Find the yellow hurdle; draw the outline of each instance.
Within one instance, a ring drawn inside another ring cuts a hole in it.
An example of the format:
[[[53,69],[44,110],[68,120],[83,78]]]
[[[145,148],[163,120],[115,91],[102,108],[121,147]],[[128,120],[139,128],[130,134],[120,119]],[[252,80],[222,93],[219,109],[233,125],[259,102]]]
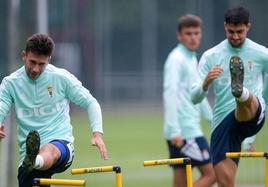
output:
[[[74,174],[78,174],[95,173],[112,172],[114,172],[116,173],[116,187],[122,187],[122,177],[121,168],[118,166],[102,166],[100,167],[94,167],[84,168],[72,169],[71,172],[74,176]]]
[[[248,157],[265,157],[266,153],[264,152],[227,152],[226,155],[227,158],[233,158]]]
[[[268,153],[262,152],[227,152],[226,155],[227,158],[244,158],[242,157],[247,158],[266,158],[265,167],[266,174],[265,175],[265,187],[268,187]]]
[[[114,166],[104,166],[100,167],[96,167],[84,168],[72,169],[71,172],[73,174],[78,174],[93,173],[107,172],[111,172],[114,171]]]
[[[144,161],[144,166],[152,166],[161,165],[178,164],[185,164],[186,166],[186,173],[187,187],[191,187],[193,186],[192,175],[192,171],[191,160],[188,158],[177,158],[173,159],[169,159],[155,160]]]
[[[34,185],[56,185],[73,186],[85,186],[86,184],[85,180],[78,180],[62,179],[55,179],[39,178],[35,178],[34,181]]]
[[[144,161],[144,166],[150,166],[161,165],[176,164],[183,164],[184,162],[184,158],[178,158],[176,159],[168,159],[156,160]]]

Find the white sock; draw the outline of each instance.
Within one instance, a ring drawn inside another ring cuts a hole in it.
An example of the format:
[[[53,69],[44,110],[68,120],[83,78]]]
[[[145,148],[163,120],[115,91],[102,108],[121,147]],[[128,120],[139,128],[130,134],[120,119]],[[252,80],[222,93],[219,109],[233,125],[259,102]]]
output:
[[[41,169],[43,167],[44,163],[44,158],[40,155],[38,154],[35,161],[35,165],[34,168],[37,169]]]
[[[244,102],[248,100],[250,93],[248,89],[244,87],[243,86],[243,90],[241,96],[237,98],[236,99],[241,102]]]

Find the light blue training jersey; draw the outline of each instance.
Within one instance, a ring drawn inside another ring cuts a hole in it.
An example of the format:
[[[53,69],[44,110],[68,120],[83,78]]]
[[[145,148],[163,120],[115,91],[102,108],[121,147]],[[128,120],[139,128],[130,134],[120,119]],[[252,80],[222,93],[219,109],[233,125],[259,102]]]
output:
[[[69,109],[69,100],[82,107],[87,111],[90,122],[90,125],[93,132],[103,132],[102,125],[102,118],[100,106],[96,100],[87,89],[83,87],[80,81],[67,71],[48,64],[43,73],[35,80],[31,80],[27,75],[24,66],[19,69],[10,75],[4,78],[0,87],[0,123],[3,123],[13,103],[14,104],[16,113],[16,118],[18,133],[18,142],[20,149],[20,164],[25,157],[26,147],[26,137],[31,130],[36,130],[39,132],[41,140],[41,145],[46,144],[55,139],[60,139],[73,142],[74,138],[72,134],[72,127],[70,122]]]
[[[186,140],[198,137],[203,135],[200,125],[201,112],[203,113],[205,118],[211,121],[212,115],[211,109],[207,100],[204,100],[201,105],[194,105],[191,100],[191,96],[190,93],[191,89],[191,85],[198,75],[197,68],[197,63],[196,54],[185,47],[180,43],[176,48],[172,50],[167,59],[164,66],[164,78],[163,93],[164,115],[164,134],[166,139],[169,140],[177,136],[181,136]]]
[[[247,38],[241,48],[233,48],[230,44],[227,39],[216,46],[210,49],[203,54],[200,61],[199,66],[199,73],[202,80],[193,85],[191,94],[192,96],[192,101],[196,103],[200,102],[206,95],[202,88],[203,82],[208,73],[212,68],[216,66],[220,66],[224,70],[217,79],[212,82],[213,90],[215,94],[215,104],[213,110],[212,131],[219,125],[228,114],[236,108],[236,104],[235,99],[231,92],[230,80],[229,62],[232,56],[237,55],[242,59],[244,66],[244,86],[252,93],[257,96],[263,108],[265,108],[265,103],[263,97],[263,73],[268,71],[268,49],[254,42]]]

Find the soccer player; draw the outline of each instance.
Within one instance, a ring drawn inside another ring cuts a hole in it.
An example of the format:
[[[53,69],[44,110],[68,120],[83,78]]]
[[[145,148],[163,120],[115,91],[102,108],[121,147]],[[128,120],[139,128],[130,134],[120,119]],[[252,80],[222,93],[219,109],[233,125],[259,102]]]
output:
[[[204,136],[200,126],[201,111],[210,122],[212,116],[212,112],[207,100],[204,100],[201,105],[194,105],[191,100],[190,93],[192,83],[198,75],[197,68],[197,60],[195,51],[199,48],[201,37],[201,19],[194,15],[189,14],[179,18],[177,28],[177,38],[180,44],[171,51],[165,63],[164,70],[164,90],[163,94],[164,108],[164,132],[167,142],[169,150],[170,158],[189,157],[191,158],[193,166],[197,166],[200,171],[201,175],[199,179],[194,184],[195,187],[210,187],[215,181],[215,176],[211,162],[209,146]],[[186,179],[185,166],[179,165],[172,165],[173,171],[173,187],[181,187],[186,186]]]
[[[219,44],[205,52],[202,56],[199,65],[199,73],[202,80],[198,83],[193,85],[192,94],[192,101],[196,103],[200,102],[206,95],[209,87],[212,86],[215,94],[215,104],[213,112],[211,143],[211,148],[212,160],[218,183],[220,187],[235,187],[235,176],[238,164],[238,159],[230,159],[225,157],[225,152],[239,152],[241,149],[241,144],[244,139],[257,133],[263,126],[265,118],[265,103],[262,95],[263,83],[263,72],[268,72],[268,51],[265,47],[258,44],[247,38],[247,34],[250,29],[249,15],[249,11],[243,7],[237,7],[229,9],[225,14],[224,25],[227,38]]]
[[[35,34],[27,39],[25,50],[21,53],[24,66],[2,80],[0,91],[0,140],[5,137],[4,126],[3,122],[13,103],[15,107],[18,130],[18,138],[20,158],[18,174],[19,187],[33,187],[33,178],[50,178],[53,174],[65,171],[71,164],[73,160],[74,154],[72,127],[70,123],[69,108],[69,100],[82,107],[87,111],[93,135],[92,134],[91,144],[98,147],[102,159],[108,159],[107,152],[102,136],[103,134],[101,109],[97,101],[75,76],[63,69],[61,69],[49,64],[54,47],[54,41],[48,35],[42,34]]]

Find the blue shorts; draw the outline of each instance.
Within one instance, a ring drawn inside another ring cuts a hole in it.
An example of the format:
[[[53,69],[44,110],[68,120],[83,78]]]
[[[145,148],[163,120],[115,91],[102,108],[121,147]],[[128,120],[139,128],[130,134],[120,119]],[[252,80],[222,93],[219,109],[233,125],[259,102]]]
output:
[[[54,140],[50,142],[50,143],[54,145],[59,149],[61,153],[61,157],[50,169],[42,171],[43,170],[38,170],[34,169],[31,173],[27,174],[21,165],[18,170],[18,175],[19,187],[32,187],[33,185],[33,179],[36,178],[51,178],[53,174],[62,172],[69,168],[69,167],[72,163],[74,157],[74,153],[73,144],[69,142],[62,140]],[[48,187],[50,186],[45,186]]]
[[[259,105],[256,116],[253,120],[246,122],[238,122],[235,118],[235,110],[228,114],[215,130],[213,132],[211,136],[211,152],[213,165],[215,165],[220,162],[226,158],[225,155],[226,152],[240,152],[241,150],[241,145],[244,139],[251,136],[255,135],[262,127],[264,123],[265,119],[265,112],[260,103]],[[233,159],[236,164],[238,165],[239,159]]]
[[[180,158],[187,157],[191,159],[191,163],[193,167],[196,166],[201,166],[211,163],[210,152],[209,146],[205,137],[201,136],[196,138],[185,141],[183,146],[179,148],[178,147],[171,144],[171,141],[168,140],[167,142],[169,151],[169,154],[170,158]],[[181,168],[186,166],[182,164],[182,165],[177,164],[175,165],[169,165],[173,168]]]

